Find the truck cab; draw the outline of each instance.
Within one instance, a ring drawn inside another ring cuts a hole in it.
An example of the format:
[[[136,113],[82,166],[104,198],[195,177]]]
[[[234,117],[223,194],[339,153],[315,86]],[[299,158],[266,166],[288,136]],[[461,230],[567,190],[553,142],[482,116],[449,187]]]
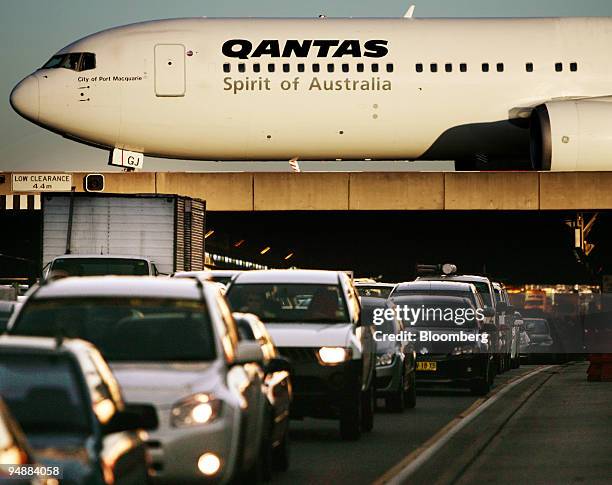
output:
[[[97,276],[112,275],[135,276],[157,276],[160,274],[154,261],[148,258],[139,256],[113,255],[102,255],[70,254],[56,257],[43,269],[43,279],[55,279],[72,276]]]

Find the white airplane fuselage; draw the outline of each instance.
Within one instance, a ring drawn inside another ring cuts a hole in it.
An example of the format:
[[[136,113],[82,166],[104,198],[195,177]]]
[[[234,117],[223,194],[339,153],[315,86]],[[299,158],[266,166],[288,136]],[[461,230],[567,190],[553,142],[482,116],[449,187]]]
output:
[[[14,108],[23,116],[48,129],[78,141],[102,147],[124,149],[167,158],[206,160],[319,160],[331,159],[494,160],[521,167],[530,164],[530,117],[534,108],[547,102],[600,98],[605,103],[602,118],[609,124],[606,108],[612,89],[612,18],[514,19],[217,19],[197,18],[144,22],[95,33],[62,49],[58,54],[94,53],[96,67],[79,71],[68,68],[42,68],[17,85],[10,98]],[[561,168],[582,169],[579,154],[569,161]],[[558,158],[566,145],[556,148],[555,122],[552,126],[552,148]],[[597,162],[594,153],[587,169],[606,168],[607,162]],[[568,127],[569,146],[575,140]]]

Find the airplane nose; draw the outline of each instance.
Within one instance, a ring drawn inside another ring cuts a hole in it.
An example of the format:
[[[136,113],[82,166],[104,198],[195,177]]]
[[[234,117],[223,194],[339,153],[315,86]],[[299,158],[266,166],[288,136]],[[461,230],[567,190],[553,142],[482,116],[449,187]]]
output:
[[[11,93],[10,98],[11,105],[15,111],[23,117],[34,122],[38,121],[40,104],[39,97],[39,80],[33,75],[29,75],[19,83],[15,87]]]

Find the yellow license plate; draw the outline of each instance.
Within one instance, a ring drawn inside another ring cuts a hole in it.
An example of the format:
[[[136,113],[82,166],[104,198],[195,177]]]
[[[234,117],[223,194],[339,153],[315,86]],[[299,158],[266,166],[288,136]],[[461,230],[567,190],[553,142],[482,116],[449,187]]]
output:
[[[417,366],[416,370],[419,371],[436,371],[437,369],[437,362],[417,362]]]

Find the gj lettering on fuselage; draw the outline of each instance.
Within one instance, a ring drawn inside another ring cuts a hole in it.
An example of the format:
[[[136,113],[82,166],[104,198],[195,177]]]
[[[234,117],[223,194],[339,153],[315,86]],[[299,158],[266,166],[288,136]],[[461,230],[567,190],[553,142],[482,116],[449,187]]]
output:
[[[226,57],[244,59],[265,57],[276,58],[305,58],[315,53],[317,58],[361,57],[378,58],[384,57],[389,53],[387,40],[369,40],[365,41],[355,40],[336,40],[330,39],[308,40],[300,40],[292,39],[283,41],[275,40],[262,40],[258,44],[246,39],[231,39],[223,43],[222,52]]]

